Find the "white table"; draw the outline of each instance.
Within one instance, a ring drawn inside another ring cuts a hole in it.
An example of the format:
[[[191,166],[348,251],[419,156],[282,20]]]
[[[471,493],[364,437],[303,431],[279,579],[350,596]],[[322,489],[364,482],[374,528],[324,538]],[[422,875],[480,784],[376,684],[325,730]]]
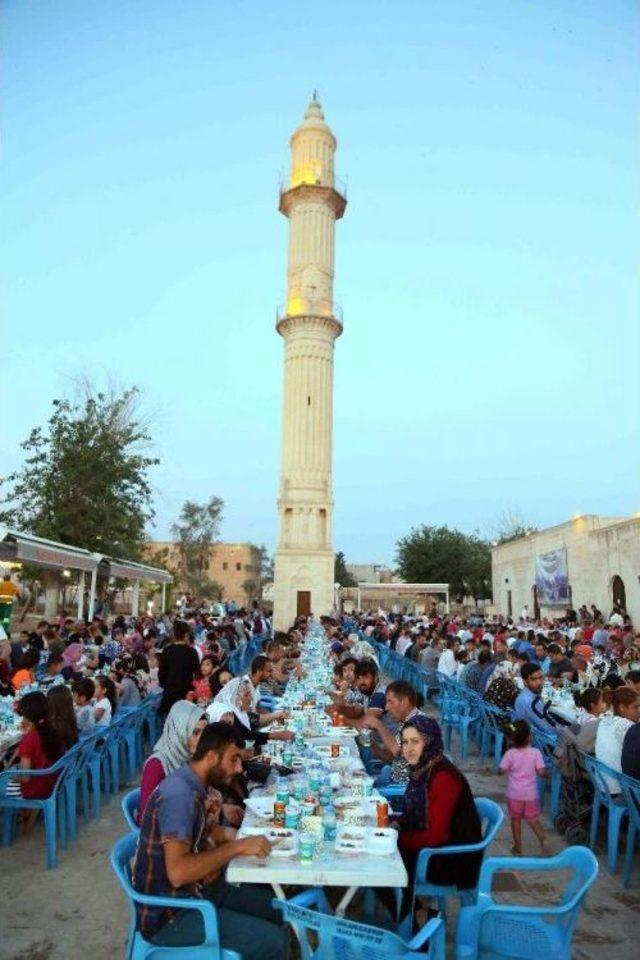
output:
[[[18,726],[0,731],[0,771],[4,766],[6,755],[12,749],[19,743],[22,736],[22,729]]]
[[[408,886],[408,874],[398,850],[389,855],[375,855],[364,852],[353,856],[336,853],[331,843],[327,843],[321,856],[314,859],[312,863],[302,863],[297,857],[260,859],[253,857],[239,857],[230,862],[227,869],[226,878],[229,883],[269,883],[279,899],[285,899],[283,885],[288,884],[305,887],[317,887],[334,886],[347,888],[335,911],[336,916],[343,916],[360,886],[402,888]],[[310,738],[312,745],[329,744],[338,740],[343,747],[348,746],[353,769],[358,769],[363,767],[354,736],[327,735]],[[246,829],[258,827],[262,824],[247,811],[237,836],[242,837]],[[265,794],[265,789],[254,792]]]
[[[408,886],[408,877],[406,869],[398,851],[391,855],[377,856],[366,853],[350,856],[336,854],[333,849],[329,849],[311,863],[301,863],[298,858],[257,860],[258,858],[240,857],[231,861],[227,869],[226,880],[231,883],[269,883],[279,898],[286,900],[282,886],[288,884],[304,887],[319,887],[334,886],[347,888],[335,911],[336,916],[343,916],[359,887],[386,887],[399,888]],[[240,829],[239,836],[243,835]]]

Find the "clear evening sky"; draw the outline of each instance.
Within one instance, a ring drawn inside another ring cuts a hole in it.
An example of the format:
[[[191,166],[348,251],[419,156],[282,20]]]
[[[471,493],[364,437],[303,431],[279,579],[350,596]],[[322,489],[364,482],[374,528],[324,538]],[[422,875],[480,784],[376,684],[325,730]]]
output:
[[[206,0],[4,0],[1,11],[3,115],[4,327],[2,342],[3,472],[21,463],[20,442],[80,374],[142,388],[162,463],[153,473],[158,521],[153,536],[164,538],[184,499],[225,498],[224,539],[275,543],[280,436],[282,342],[274,330],[276,305],[284,299],[287,223],[277,211],[277,178],[288,166],[288,140],[316,86],[339,143],[336,170],[348,183],[349,207],[337,230],[336,299],[344,307],[345,329],[335,348],[334,543],[353,561],[390,561],[397,538],[417,523],[442,523],[487,533],[505,507],[542,527],[589,511],[615,517],[640,510],[638,276],[638,135],[640,6],[633,0],[325,0],[318,4]]]

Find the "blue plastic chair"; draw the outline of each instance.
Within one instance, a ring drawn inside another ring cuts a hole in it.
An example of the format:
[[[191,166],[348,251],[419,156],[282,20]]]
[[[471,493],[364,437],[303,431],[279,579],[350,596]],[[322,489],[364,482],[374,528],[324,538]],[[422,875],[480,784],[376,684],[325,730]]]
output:
[[[302,960],[386,960],[395,956],[407,960],[425,960],[424,948],[428,944],[429,950],[428,954],[429,960],[445,960],[445,928],[442,919],[432,919],[407,943],[396,934],[380,928],[348,920],[318,911],[322,906],[322,891],[309,890],[288,901],[274,899],[273,906],[282,911],[284,919],[291,925],[299,942]],[[309,933],[318,945],[309,942]],[[309,908],[315,906],[315,910]]]
[[[413,929],[413,918],[415,906],[415,900],[417,896],[433,897],[437,900],[438,908],[444,917],[446,910],[446,897],[459,897],[461,904],[472,903],[476,901],[478,888],[463,889],[456,886],[443,886],[432,883],[427,878],[430,860],[434,856],[455,856],[465,853],[485,852],[492,843],[504,820],[504,813],[498,804],[488,798],[475,798],[475,804],[482,827],[482,839],[474,844],[423,849],[419,853],[416,866],[410,911],[400,923],[399,932],[405,935]]]
[[[64,792],[66,807],[67,827],[69,838],[73,840],[77,838],[77,800],[79,787],[85,821],[89,819],[92,809],[90,801],[89,780],[89,766],[91,762],[99,735],[94,732],[88,736],[81,738],[77,745],[76,759],[73,768],[68,771],[64,781]]]
[[[493,769],[497,770],[503,753],[505,740],[504,725],[510,721],[511,715],[507,712],[488,702],[481,700],[479,706],[482,729],[480,754],[482,758],[493,755]]]
[[[607,827],[607,866],[611,873],[615,873],[617,868],[619,841],[622,821],[628,813],[621,787],[617,798],[611,794],[609,779],[620,784],[621,774],[613,770],[589,754],[581,754],[581,758],[593,783],[594,791],[590,830],[589,845],[593,851],[596,847],[600,813],[606,810],[608,818]]]
[[[392,812],[397,814],[402,812],[404,805],[404,796],[406,792],[406,784],[389,784],[385,786],[376,788],[379,794],[388,800]]]
[[[64,791],[65,776],[72,770],[77,758],[77,747],[73,747],[49,768],[41,770],[22,770],[18,768],[11,768],[0,773],[0,809],[3,813],[2,834],[2,845],[9,845],[14,842],[17,817],[19,809],[34,809],[42,812],[44,820],[46,846],[47,868],[52,869],[57,865],[57,841],[58,835],[62,846],[67,844],[66,805]],[[50,796],[44,799],[30,799],[7,795],[7,785],[12,780],[25,780],[57,773],[57,778]]]
[[[477,903],[463,907],[459,915],[456,940],[456,960],[571,960],[571,943],[580,908],[585,896],[598,875],[598,862],[592,852],[585,847],[573,846],[550,858],[487,858],[481,869]],[[571,877],[558,906],[517,906],[495,902],[490,894],[495,872],[506,871],[517,873],[521,871],[554,872],[571,870]]]
[[[448,753],[451,749],[452,733],[457,730],[460,741],[460,759],[466,759],[467,754],[469,731],[478,718],[478,714],[474,712],[469,701],[462,696],[453,696],[448,693],[443,696],[441,703],[441,723],[445,748]]]
[[[221,947],[219,937],[217,915],[214,905],[209,900],[172,897],[164,897],[152,896],[140,893],[133,888],[131,881],[131,861],[134,855],[138,837],[137,833],[131,833],[117,841],[112,851],[110,857],[112,867],[124,891],[129,906],[130,920],[126,943],[125,960],[181,960],[244,960],[239,953]],[[135,904],[176,909],[187,909],[201,914],[204,928],[204,943],[194,946],[172,947],[155,945],[146,940],[137,929]]]
[[[560,769],[555,761],[554,752],[558,742],[557,735],[537,730],[532,727],[532,743],[542,754],[549,773],[549,778],[538,778],[538,789],[541,808],[543,808],[547,789],[547,781],[550,785],[551,790],[550,805],[550,818],[554,823],[558,814],[562,784],[562,775]]]
[[[620,781],[628,811],[629,821],[623,870],[623,883],[624,887],[629,887],[634,853],[638,837],[640,837],[640,781],[625,775],[620,775]]]
[[[139,826],[137,818],[140,796],[140,788],[129,791],[122,799],[121,805],[124,816],[131,831],[139,833]]]

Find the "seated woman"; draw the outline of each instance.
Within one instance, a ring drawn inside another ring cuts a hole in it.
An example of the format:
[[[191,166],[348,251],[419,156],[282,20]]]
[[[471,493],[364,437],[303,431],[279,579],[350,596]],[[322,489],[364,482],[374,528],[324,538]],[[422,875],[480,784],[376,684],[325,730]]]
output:
[[[405,795],[404,810],[399,822],[399,849],[410,877],[408,892],[412,889],[418,855],[423,848],[472,844],[482,840],[481,825],[469,784],[463,774],[445,757],[440,727],[434,719],[417,714],[403,726],[401,736],[402,754],[409,767],[410,777]],[[457,855],[435,856],[429,861],[427,881],[440,885],[455,885],[463,889],[473,888],[477,882],[483,853]]]
[[[48,692],[47,697],[49,716],[49,721],[63,745],[65,751],[70,749],[78,741],[79,733],[72,693],[66,685],[59,685],[51,688]]]
[[[253,743],[257,751],[269,740],[293,740],[295,734],[291,731],[277,731],[263,732],[256,728],[259,721],[258,715],[250,712],[253,702],[253,693],[250,683],[244,678],[234,678],[227,683],[215,697],[214,704],[223,704],[234,716],[234,730],[241,739]]]
[[[22,718],[23,735],[15,752],[21,770],[41,770],[52,766],[65,752],[61,739],[49,720],[49,707],[46,695],[40,691],[25,694],[18,703],[18,712]],[[54,774],[29,778],[16,778],[7,784],[7,796],[29,799],[45,799],[50,796],[58,775]],[[37,810],[32,810],[28,822],[33,823],[37,815]]]
[[[142,772],[140,787],[140,797],[138,811],[138,821],[141,818],[151,793],[166,776],[188,762],[196,747],[201,733],[207,724],[207,718],[200,707],[185,700],[179,700],[173,704],[167,716],[162,733],[156,744],[152,753],[145,762]]]
[[[118,695],[118,707],[134,707],[139,705],[146,694],[145,684],[142,679],[149,677],[149,669],[147,659],[142,654],[126,655],[115,662],[116,687]]]
[[[601,718],[598,727],[595,744],[595,757],[615,771],[622,772],[621,764],[623,744],[627,733],[640,719],[640,696],[632,687],[622,686],[614,690],[612,697],[613,716],[605,715]],[[612,777],[606,776],[606,780],[612,797],[621,794],[621,784]]]

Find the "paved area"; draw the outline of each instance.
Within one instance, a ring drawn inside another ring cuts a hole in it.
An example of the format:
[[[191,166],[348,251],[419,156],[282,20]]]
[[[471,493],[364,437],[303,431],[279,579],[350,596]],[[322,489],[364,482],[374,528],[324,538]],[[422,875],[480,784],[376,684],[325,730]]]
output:
[[[45,869],[43,837],[39,826],[30,837],[20,839],[13,848],[0,848],[0,960],[82,960],[88,955],[114,960],[123,957],[128,908],[108,864],[108,852],[114,841],[126,831],[118,797],[103,809],[103,817],[88,827],[81,824],[78,840],[61,853],[58,868],[52,872]],[[582,912],[574,940],[573,960],[631,960],[636,957],[640,930],[640,863],[628,891],[622,888],[619,874],[612,878],[600,856],[601,872]],[[526,878],[511,873],[502,875],[499,888],[501,898],[512,902],[535,903],[552,899],[554,891],[546,874],[527,874]],[[473,757],[462,765],[469,777],[474,793],[503,802],[503,781]],[[508,856],[510,844],[509,830],[506,822],[491,852]],[[563,840],[550,830],[550,849],[555,853],[563,847]],[[536,840],[530,834],[525,836],[525,853],[536,854]]]

